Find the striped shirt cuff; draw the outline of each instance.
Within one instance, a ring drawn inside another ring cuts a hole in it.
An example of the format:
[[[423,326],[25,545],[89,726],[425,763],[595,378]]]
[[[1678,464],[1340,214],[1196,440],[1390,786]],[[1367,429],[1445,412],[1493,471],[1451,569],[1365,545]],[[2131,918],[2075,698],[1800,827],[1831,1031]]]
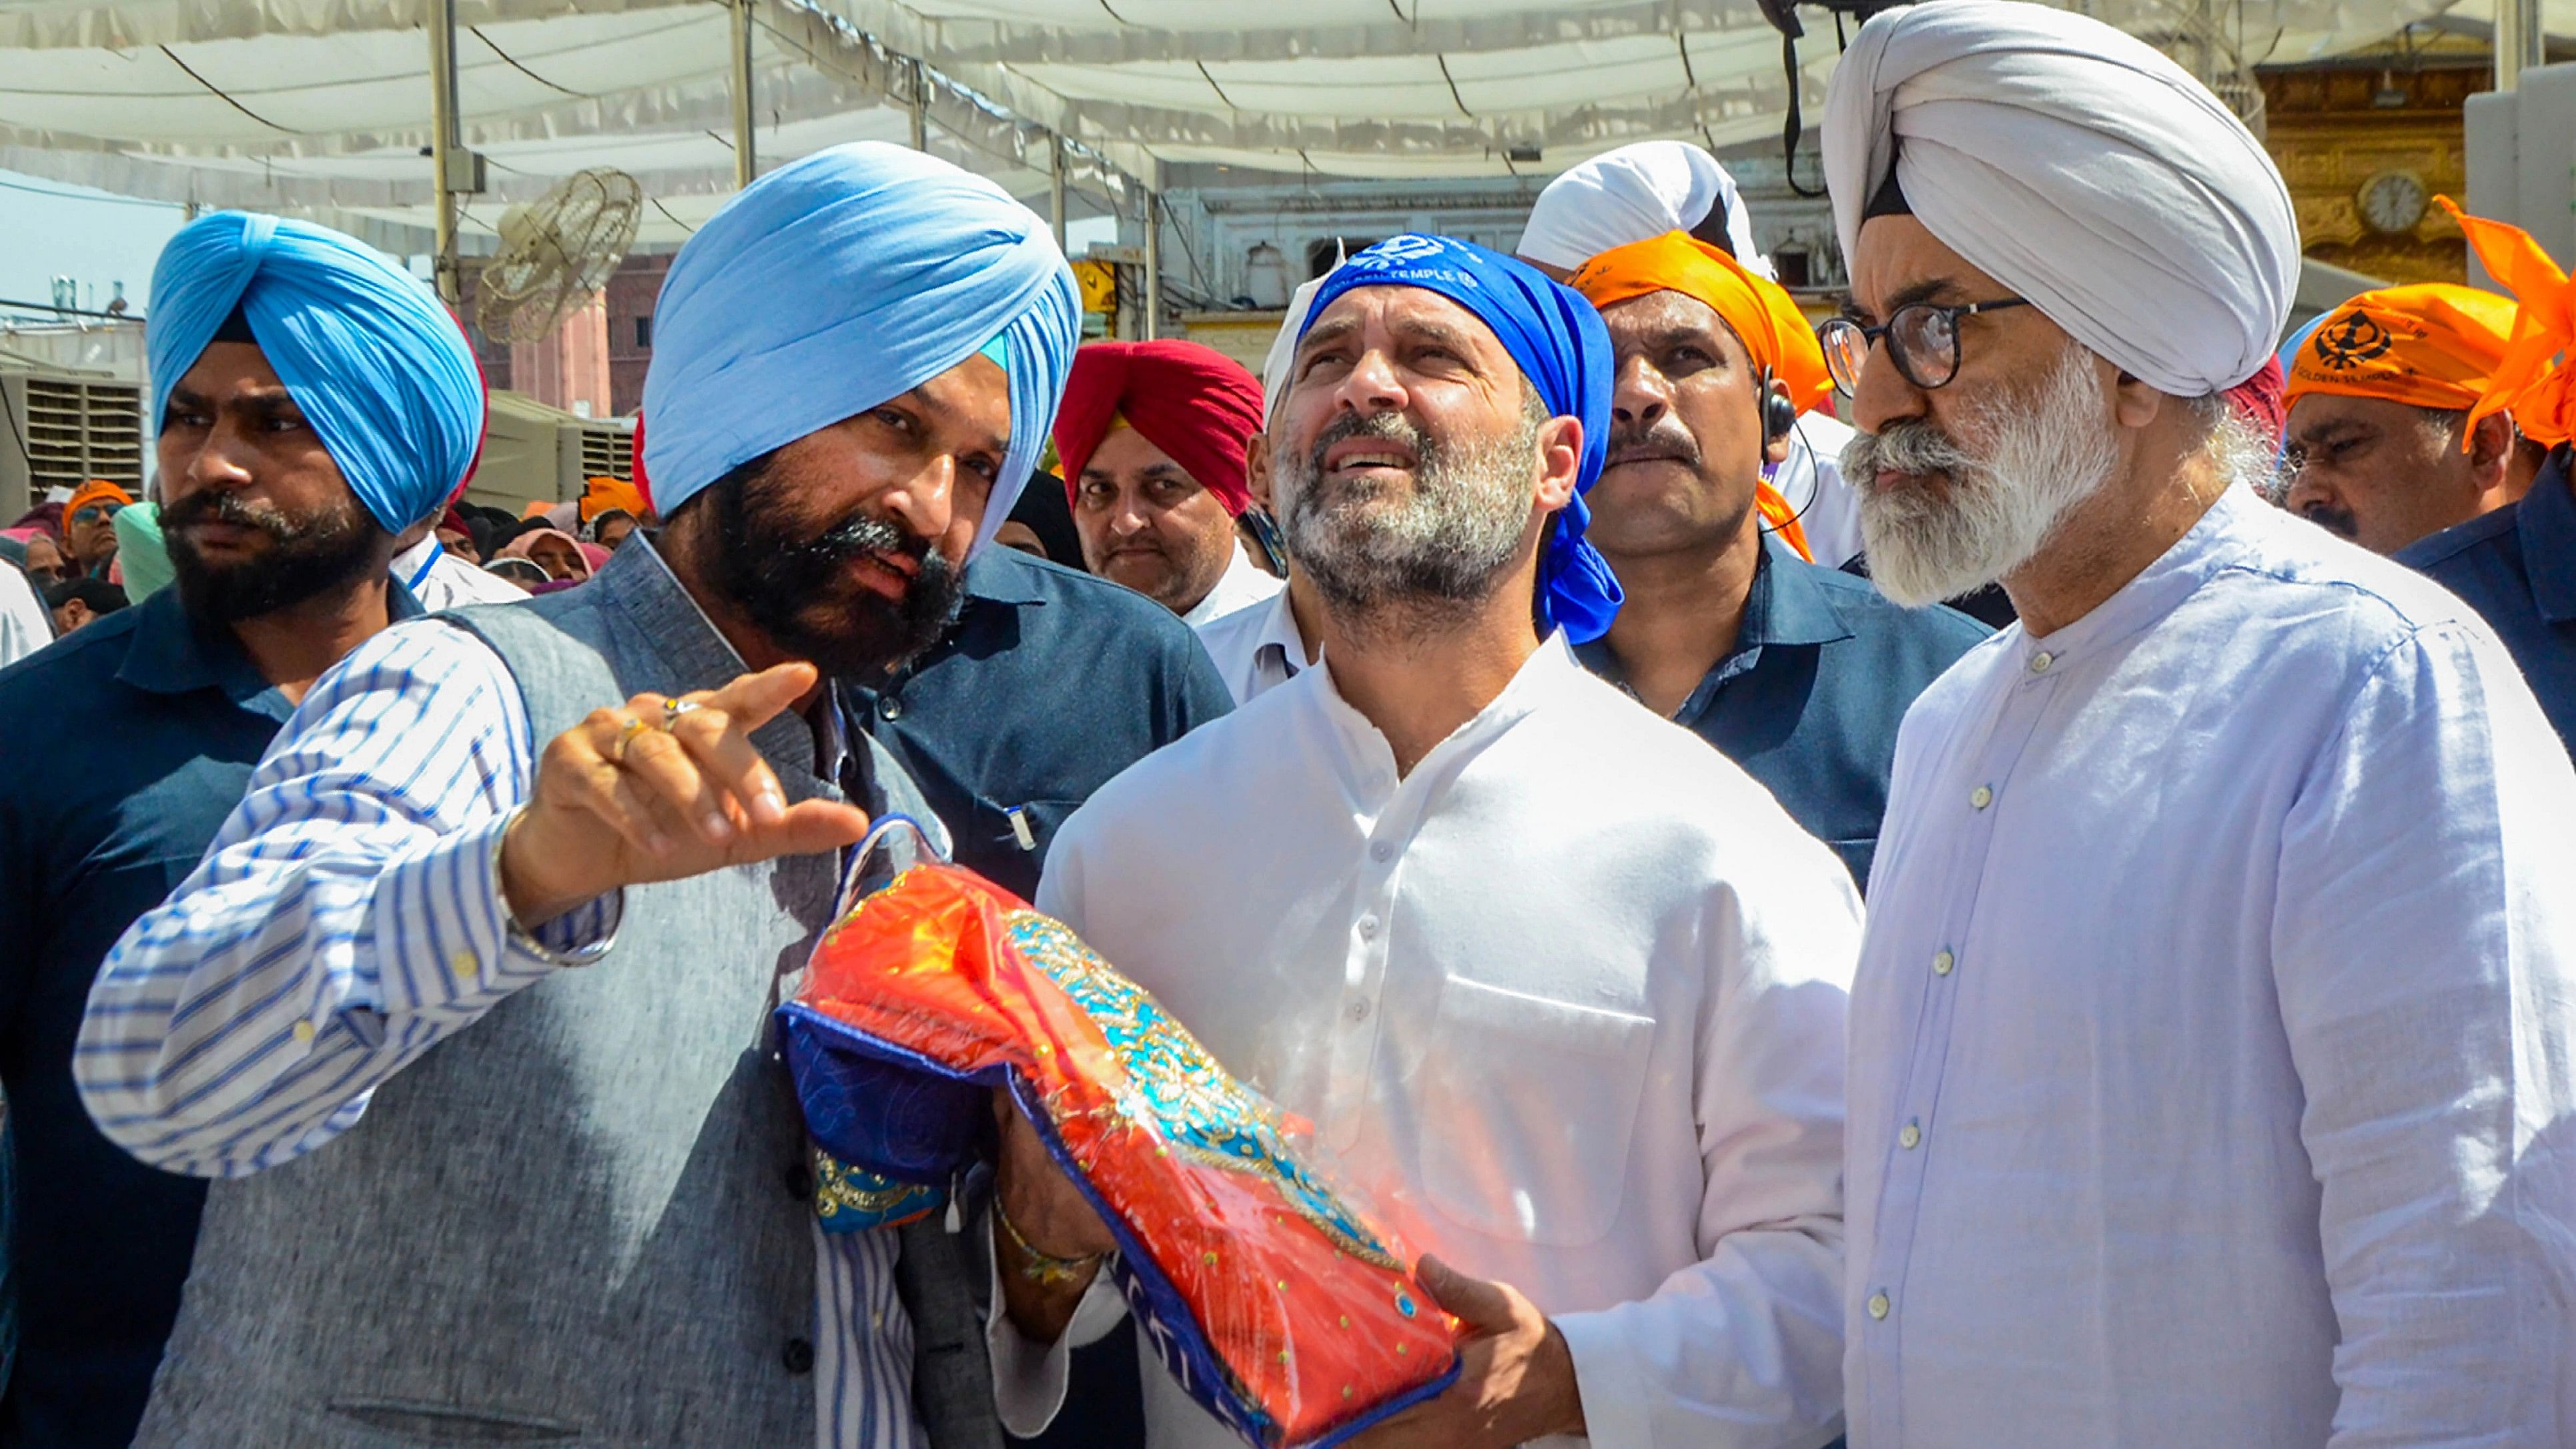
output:
[[[498,874],[499,845],[512,817],[506,814],[438,841],[432,848],[385,871],[378,884],[378,920],[386,924],[379,937],[377,997],[386,1016],[471,1021],[511,994],[559,969],[590,964],[609,952],[622,916],[622,891],[606,894],[528,932],[518,927],[507,909]]]

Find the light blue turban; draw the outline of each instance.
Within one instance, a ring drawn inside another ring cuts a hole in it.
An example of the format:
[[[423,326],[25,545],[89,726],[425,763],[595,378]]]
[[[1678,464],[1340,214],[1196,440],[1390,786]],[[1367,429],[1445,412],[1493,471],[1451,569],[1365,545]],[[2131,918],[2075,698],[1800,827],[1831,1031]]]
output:
[[[664,516],[739,465],[905,393],[982,351],[1002,362],[1009,377],[1011,442],[974,544],[979,551],[1001,527],[1042,453],[1078,340],[1081,304],[1070,270],[1045,223],[992,182],[908,148],[869,141],[818,152],[756,180],[699,229],[676,257],[660,293],[643,405],[647,499]]]
[[[481,375],[458,323],[426,285],[353,237],[307,222],[253,213],[219,212],[184,226],[165,247],[153,271],[146,336],[152,422],[157,433],[172,389],[239,306],[264,356],[314,429],[357,498],[388,532],[398,533],[436,512],[465,480],[477,457],[486,417]]]
[[[1613,349],[1601,314],[1586,298],[1516,259],[1456,238],[1408,234],[1386,239],[1352,257],[1324,279],[1305,318],[1306,330],[1343,294],[1364,287],[1394,285],[1429,289],[1470,310],[1500,339],[1551,415],[1577,418],[1583,438],[1575,494],[1553,518],[1540,562],[1536,611],[1543,630],[1562,626],[1572,643],[1588,643],[1606,633],[1624,597],[1613,571],[1586,537],[1589,515],[1585,497],[1604,469],[1612,407]]]

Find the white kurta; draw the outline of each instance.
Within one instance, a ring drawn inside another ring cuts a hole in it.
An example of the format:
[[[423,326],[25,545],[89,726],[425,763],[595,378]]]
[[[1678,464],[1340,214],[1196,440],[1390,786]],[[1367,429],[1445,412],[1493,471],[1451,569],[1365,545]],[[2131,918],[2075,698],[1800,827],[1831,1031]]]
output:
[[[1285,587],[1266,600],[1197,626],[1198,637],[1223,678],[1237,707],[1309,668],[1308,650],[1292,611]]]
[[[47,647],[54,639],[50,615],[31,582],[17,566],[0,561],[0,667]]]
[[[1315,1125],[1340,1170],[1410,1242],[1474,1274],[1513,1282],[1554,1317],[1571,1347],[1594,1444],[1800,1447],[1830,1440],[1839,1421],[1841,1032],[1860,909],[1847,873],[1737,767],[1581,669],[1560,636],[1545,643],[1501,696],[1398,781],[1387,742],[1316,667],[1138,764],[1098,792],[1056,836],[1038,901],[1163,1001],[1231,1070]],[[1237,1442],[1149,1365],[1146,1405],[1153,1449],[1236,1449]]]
[[[388,570],[392,577],[405,583],[425,612],[436,612],[475,603],[506,603],[529,598],[527,591],[452,554],[432,534],[394,557]]]
[[[1902,730],[1852,1012],[1847,1384],[1854,1449],[1987,1445],[2550,1446],[2576,1443],[2576,776],[2508,656],[2465,606],[2433,584],[2234,490],[2161,560],[2084,618],[2038,641],[2011,627],[1964,658],[1919,699]]]
[[[1181,616],[1184,622],[1197,627],[1266,600],[1284,589],[1284,580],[1263,570],[1251,560],[1237,535],[1231,539],[1232,552],[1227,569],[1205,597]]]
[[[1816,564],[1837,569],[1864,550],[1857,494],[1841,473],[1840,454],[1855,433],[1851,427],[1818,411],[1802,415],[1790,436],[1787,458],[1772,470],[1771,481],[1798,518]]]

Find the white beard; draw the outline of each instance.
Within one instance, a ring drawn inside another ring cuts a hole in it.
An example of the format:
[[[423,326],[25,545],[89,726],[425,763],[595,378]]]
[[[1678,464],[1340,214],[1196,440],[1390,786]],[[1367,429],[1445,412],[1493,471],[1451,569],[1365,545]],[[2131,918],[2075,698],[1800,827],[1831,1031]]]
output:
[[[2117,464],[2117,449],[2090,352],[2070,342],[2035,390],[1980,408],[1969,421],[1992,439],[1982,456],[1973,454],[1926,421],[1899,422],[1880,434],[1856,434],[1844,451],[1843,474],[1855,487],[1871,578],[1891,600],[1914,608],[1973,592],[2014,572],[2043,549],[2069,514],[2108,482]],[[1942,474],[1948,487],[1939,491],[1912,479],[1882,490],[1875,481],[1881,466],[1905,475]]]

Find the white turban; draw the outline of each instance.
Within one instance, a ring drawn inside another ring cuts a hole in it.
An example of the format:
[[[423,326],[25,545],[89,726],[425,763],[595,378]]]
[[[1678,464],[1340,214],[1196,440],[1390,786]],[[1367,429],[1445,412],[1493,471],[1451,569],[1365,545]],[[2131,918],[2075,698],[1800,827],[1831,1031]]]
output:
[[[1715,208],[1722,207],[1729,250],[1742,265],[1766,278],[1774,277],[1769,261],[1757,251],[1734,179],[1710,153],[1687,142],[1664,140],[1625,145],[1566,170],[1541,191],[1515,251],[1521,258],[1574,270],[1602,252],[1676,230],[1695,231]]]
[[[2167,57],[2110,25],[2065,11],[2011,0],[1938,0],[1883,13],[1865,24],[1833,73],[1822,130],[1824,167],[1844,256],[1855,258],[1865,209],[1893,164],[1909,210],[1932,234],[2115,366],[2172,396],[2207,396],[2249,379],[2270,356],[2292,303],[2301,257],[2291,198],[2264,148],[2217,98]]]
[[[1262,372],[1264,422],[1273,420],[1292,380],[1291,371],[1297,344],[1302,336],[1315,296],[1325,280],[1344,263],[1346,256],[1337,239],[1335,263],[1324,274],[1299,285],[1286,308],[1281,326],[1266,354]]]

